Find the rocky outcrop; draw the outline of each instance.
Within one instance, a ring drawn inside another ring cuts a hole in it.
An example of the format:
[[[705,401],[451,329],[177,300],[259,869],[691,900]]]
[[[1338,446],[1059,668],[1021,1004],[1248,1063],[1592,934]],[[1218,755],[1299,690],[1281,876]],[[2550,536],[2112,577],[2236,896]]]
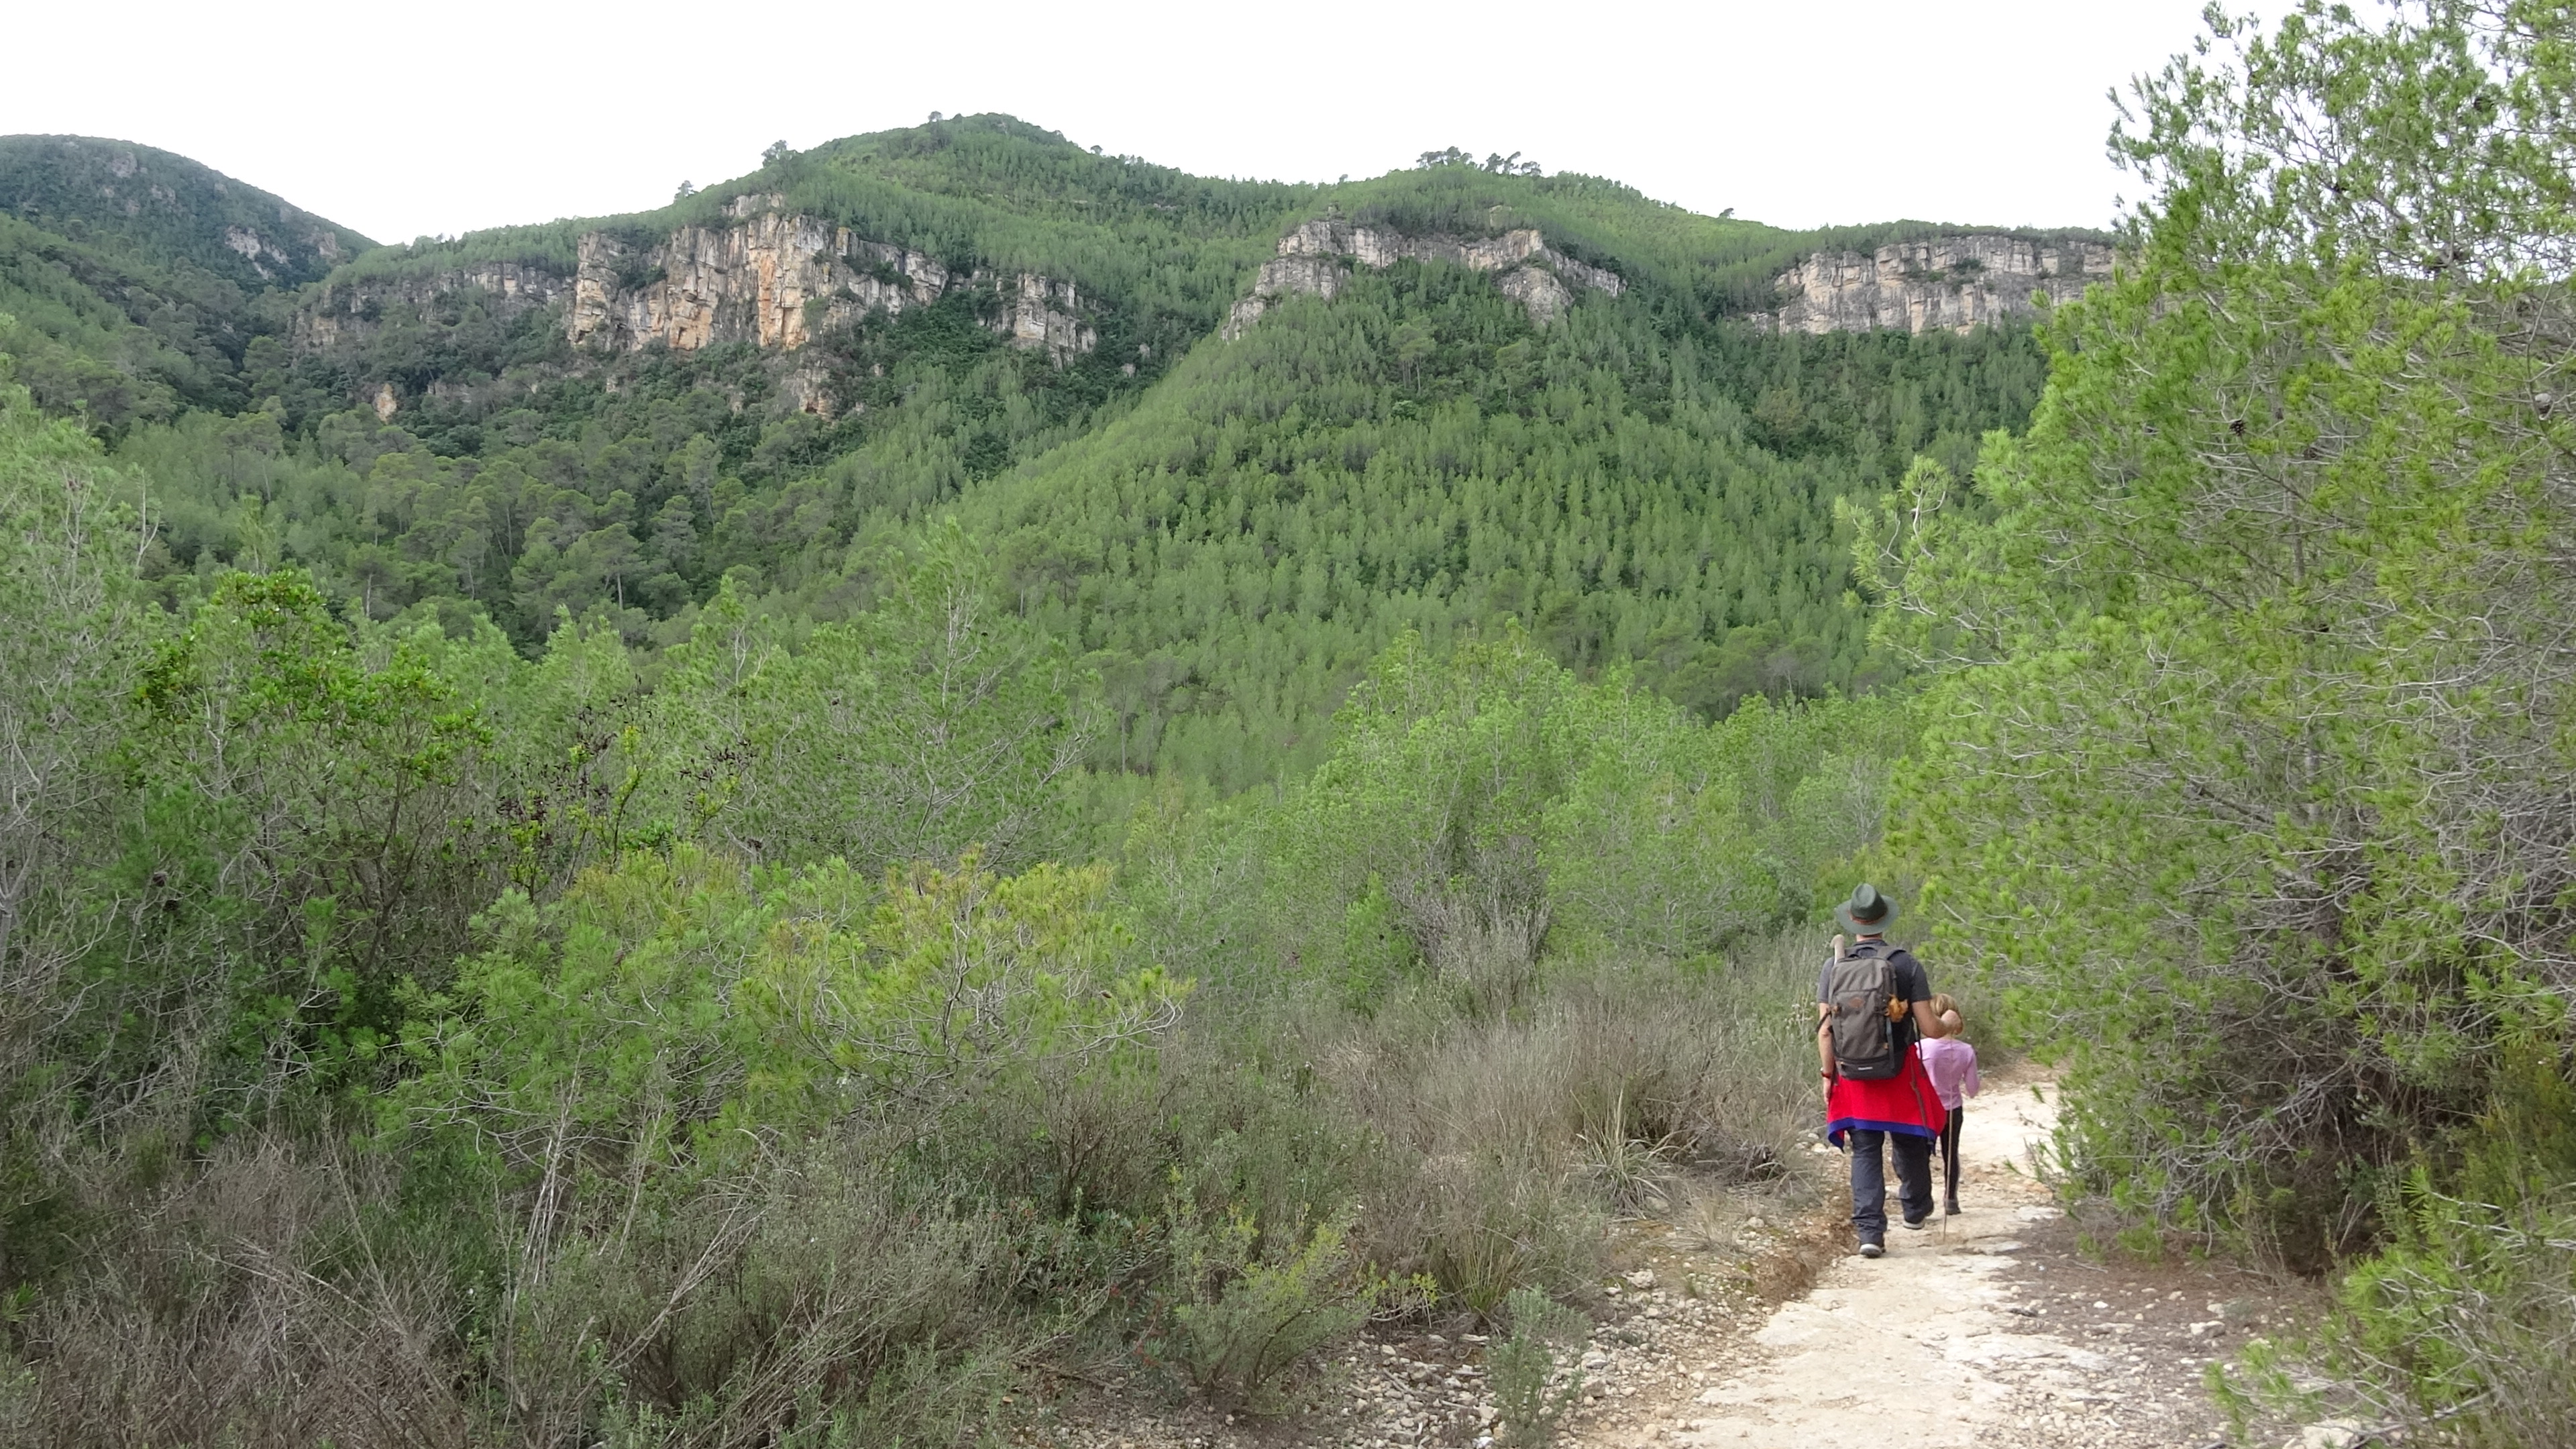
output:
[[[1266,310],[1273,301],[1292,295],[1314,295],[1328,300],[1338,295],[1353,274],[1348,267],[1335,258],[1299,255],[1278,257],[1261,263],[1252,291],[1234,303],[1220,334],[1229,341],[1241,336]]]
[[[754,194],[729,202],[723,224],[683,226],[650,245],[606,230],[579,237],[571,276],[545,266],[506,262],[324,286],[298,315],[290,337],[298,348],[320,350],[366,336],[389,303],[425,307],[462,291],[479,288],[506,321],[532,308],[562,304],[562,327],[571,343],[629,352],[657,342],[680,351],[736,342],[788,353],[803,347],[818,333],[882,312],[890,316],[933,303],[960,286],[992,287],[999,303],[986,315],[995,332],[1017,346],[1043,350],[1059,364],[1096,348],[1097,336],[1074,284],[1027,272],[997,280],[980,271],[957,273],[928,254],[858,236],[847,227],[785,211],[782,196]],[[829,412],[818,383],[806,389],[801,408]],[[247,235],[234,248],[256,263],[262,241]]]
[[[738,197],[725,208],[731,226],[682,226],[661,244],[639,249],[605,231],[580,237],[565,335],[573,342],[630,351],[658,341],[678,351],[737,341],[785,351],[803,347],[815,333],[882,311],[891,316],[935,302],[954,286],[983,284],[983,272],[957,274],[927,254],[858,236],[847,227],[781,210],[784,198],[773,194]],[[1017,345],[1044,349],[1060,363],[1095,347],[1098,334],[1079,318],[1079,296],[1073,284],[1021,273],[999,289],[1002,305],[994,329]]]
[[[839,407],[828,373],[819,367],[804,366],[786,373],[779,381],[779,395],[785,403],[796,411],[813,414],[829,422],[838,415]]]
[[[1080,320],[1078,292],[1072,283],[1053,281],[1038,274],[1018,273],[1015,287],[1004,294],[1004,309],[997,328],[1017,346],[1045,349],[1060,366],[1076,354],[1091,352],[1097,345],[1097,331]]]
[[[388,302],[425,307],[464,291],[484,292],[486,305],[506,321],[533,309],[548,306],[569,292],[571,281],[552,269],[516,262],[490,262],[468,267],[395,278],[325,283],[295,315],[288,338],[297,350],[324,350],[371,335]]]
[[[773,209],[777,197],[745,196],[728,205],[729,227],[683,226],[658,245],[637,249],[606,231],[581,236],[565,335],[573,342],[633,351],[657,340],[680,351],[733,341],[791,350],[805,345],[817,323],[826,328],[882,308],[891,315],[936,301],[950,284],[948,269],[924,254],[858,237],[845,227]]]
[[[1573,296],[1555,274],[1541,267],[1520,266],[1505,272],[1497,279],[1497,286],[1504,294],[1521,303],[1535,325],[1543,326],[1554,321],[1572,304]]]
[[[2060,302],[2080,295],[2087,282],[2108,277],[2114,256],[2108,245],[2079,242],[2063,246],[1997,234],[1976,234],[1893,243],[1868,256],[1855,252],[1822,252],[1811,255],[1776,280],[1786,304],[1777,311],[1752,314],[1753,323],[1764,330],[1818,334],[1843,331],[1902,330],[1917,334],[1937,330],[1960,331],[2028,316],[2035,310],[2034,293]]]
[[[237,225],[227,225],[223,235],[224,245],[247,260],[263,280],[273,280],[276,274],[263,258],[276,262],[281,269],[293,266],[293,257],[285,250],[253,230]]]
[[[1293,295],[1336,296],[1350,278],[1352,265],[1380,270],[1406,259],[1441,262],[1498,274],[1498,288],[1524,305],[1534,323],[1543,326],[1561,316],[1574,299],[1568,283],[1618,296],[1625,281],[1614,272],[1578,261],[1548,247],[1539,230],[1521,227],[1492,237],[1410,236],[1382,227],[1355,225],[1336,216],[1305,222],[1279,239],[1276,256],[1261,265],[1251,292],[1235,303],[1221,334],[1228,339],[1238,337],[1278,299]]]

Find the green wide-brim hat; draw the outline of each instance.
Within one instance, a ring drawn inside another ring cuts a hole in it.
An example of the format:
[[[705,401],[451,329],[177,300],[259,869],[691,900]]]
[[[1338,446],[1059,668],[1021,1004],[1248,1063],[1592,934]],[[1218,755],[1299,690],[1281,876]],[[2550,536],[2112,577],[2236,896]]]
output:
[[[1834,908],[1838,919],[1855,935],[1882,934],[1897,918],[1899,913],[1896,903],[1871,884],[1865,882],[1856,887],[1850,898]]]

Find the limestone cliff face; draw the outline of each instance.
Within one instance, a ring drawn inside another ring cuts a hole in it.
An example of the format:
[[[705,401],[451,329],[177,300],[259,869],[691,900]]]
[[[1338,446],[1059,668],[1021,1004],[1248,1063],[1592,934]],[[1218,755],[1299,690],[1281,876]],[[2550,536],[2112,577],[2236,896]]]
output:
[[[1092,352],[1097,344],[1097,331],[1079,320],[1080,299],[1074,284],[1023,272],[1017,275],[1015,288],[1005,293],[1003,314],[997,328],[1017,346],[1045,349],[1059,364],[1076,354]]]
[[[565,333],[570,340],[630,351],[657,340],[682,351],[717,343],[749,342],[771,348],[797,349],[809,340],[812,320],[828,326],[880,307],[893,314],[936,301],[949,285],[948,269],[926,255],[858,237],[847,228],[773,209],[778,197],[745,196],[728,205],[729,227],[682,226],[661,244],[636,252],[607,232],[581,236]],[[809,321],[808,304],[818,302],[822,316]]]
[[[223,244],[230,250],[243,257],[264,281],[274,279],[282,270],[294,266],[294,258],[285,248],[254,230],[237,225],[228,225],[223,232]],[[337,241],[324,232],[317,234],[317,240],[330,242],[329,250],[321,253],[330,260],[338,260]]]
[[[860,237],[846,227],[783,211],[783,197],[747,194],[725,208],[730,225],[681,227],[661,244],[637,252],[607,232],[582,236],[565,331],[572,342],[632,351],[657,340],[679,351],[735,341],[788,351],[803,347],[816,331],[857,320],[880,308],[891,315],[935,302],[953,286],[981,284],[983,273],[957,274],[927,254]],[[1003,308],[994,328],[1017,345],[1045,349],[1059,362],[1094,348],[1097,332],[1082,322],[1074,285],[1024,273],[1001,289]]]
[[[425,307],[441,298],[473,289],[486,293],[486,304],[505,321],[532,309],[549,306],[570,291],[570,280],[550,269],[514,262],[493,262],[426,275],[351,283],[325,283],[295,315],[288,338],[298,350],[326,350],[342,342],[358,340],[374,332],[381,307],[389,301]]]
[[[606,231],[580,236],[572,275],[525,263],[499,262],[399,278],[327,285],[298,313],[290,338],[298,348],[320,350],[365,337],[388,302],[424,306],[467,289],[480,289],[506,321],[532,308],[561,306],[563,333],[572,343],[630,352],[658,342],[680,351],[739,341],[786,353],[804,347],[816,333],[882,311],[892,315],[931,304],[959,286],[993,286],[999,305],[987,318],[995,331],[1014,345],[1046,351],[1058,364],[1096,348],[1097,336],[1074,284],[1031,273],[994,279],[981,272],[956,272],[925,253],[860,237],[848,228],[785,210],[781,196],[754,194],[729,202],[723,224],[680,227],[656,244],[641,246]]]
[[[1618,296],[1625,286],[1618,274],[1574,260],[1548,247],[1537,229],[1520,228],[1492,237],[1407,236],[1385,228],[1354,225],[1344,219],[1328,217],[1304,223],[1280,238],[1276,257],[1261,264],[1252,292],[1235,303],[1221,334],[1229,340],[1240,336],[1275,300],[1292,295],[1336,296],[1351,276],[1350,263],[1379,271],[1403,259],[1446,262],[1482,272],[1496,272],[1499,289],[1524,305],[1535,324],[1544,325],[1558,318],[1574,299],[1568,283]]]
[[[1819,334],[1842,331],[1903,330],[1918,334],[1938,329],[1959,332],[2032,314],[2034,292],[2060,302],[2080,295],[2087,282],[2108,277],[2114,256],[2108,246],[2080,243],[2061,247],[2003,235],[1979,234],[1909,241],[1879,247],[1871,257],[1855,252],[1818,252],[1781,275],[1777,284],[1787,303],[1779,311],[1753,314],[1752,322],[1766,330]]]

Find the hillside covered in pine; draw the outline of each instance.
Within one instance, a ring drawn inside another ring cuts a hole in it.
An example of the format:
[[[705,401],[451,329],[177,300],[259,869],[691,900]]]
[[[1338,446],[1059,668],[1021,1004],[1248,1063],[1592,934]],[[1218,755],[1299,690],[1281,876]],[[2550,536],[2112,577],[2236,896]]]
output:
[[[1712,717],[1743,697],[1871,688],[1891,673],[1865,642],[1834,502],[1882,492],[1918,453],[1965,465],[1983,432],[2023,421],[2043,379],[2039,352],[2021,332],[1763,336],[1742,323],[1798,256],[1930,231],[1906,224],[1821,236],[1690,214],[1608,181],[1431,155],[1419,169],[1332,187],[1209,180],[1087,150],[1013,119],[984,116],[831,142],[650,212],[374,249],[310,217],[266,224],[277,266],[205,239],[245,228],[210,197],[190,232],[152,207],[126,218],[82,172],[138,155],[203,189],[174,159],[102,142],[8,141],[24,300],[0,299],[49,356],[84,356],[129,382],[37,388],[84,414],[155,481],[153,575],[175,589],[224,567],[294,563],[374,619],[485,617],[532,654],[563,618],[603,618],[639,647],[678,641],[725,580],[769,610],[828,620],[866,596],[866,552],[935,516],[956,515],[992,549],[1019,609],[1077,648],[1117,701],[1095,763],[1247,784],[1316,757],[1332,707],[1371,657],[1408,628],[1440,641],[1520,620],[1555,658],[1589,674],[1619,665]],[[919,256],[963,281],[923,307],[838,303],[793,351],[752,338],[624,350],[567,338],[583,236],[622,240],[631,288],[667,237],[725,233],[742,198]],[[1323,215],[1414,237],[1489,238],[1525,228],[1626,281],[1543,326],[1467,267],[1406,260],[1334,297],[1278,307],[1237,341],[1216,336],[1285,231]],[[1022,347],[993,325],[1029,275],[1069,288],[1089,343],[1077,350]],[[174,318],[166,274],[222,296]],[[317,266],[316,237],[347,259]]]

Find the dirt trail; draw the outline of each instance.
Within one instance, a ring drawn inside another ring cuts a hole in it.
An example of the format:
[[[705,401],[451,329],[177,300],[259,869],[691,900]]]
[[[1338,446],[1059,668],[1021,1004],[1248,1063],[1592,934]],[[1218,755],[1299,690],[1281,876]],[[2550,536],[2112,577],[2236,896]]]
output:
[[[2056,1213],[2027,1171],[2029,1146],[2044,1138],[2054,1116],[2052,1105],[2027,1092],[1990,1092],[1970,1113],[1961,1139],[1966,1211],[1918,1233],[1893,1229],[1884,1259],[1847,1258],[1829,1267],[1808,1295],[1781,1305],[1751,1339],[1751,1362],[1673,1405],[1669,1419],[1586,1438],[1589,1443],[1795,1444],[1807,1449],[1884,1449],[1899,1424],[1903,1442],[1928,1448],[1996,1442],[1997,1429],[2018,1428],[2014,1384],[1995,1370],[2040,1365],[2079,1371],[2094,1354],[2039,1331],[2003,1307],[2016,1295],[2002,1282],[2034,1221]]]
[[[2055,1116],[2042,1084],[1997,1082],[1970,1105],[1962,1141],[1964,1213],[1921,1232],[1890,1231],[1886,1258],[1836,1260],[1806,1295],[1780,1305],[1754,1332],[1659,1344],[1667,1367],[1640,1365],[1633,1387],[1609,1384],[1574,1440],[1593,1449],[1675,1445],[1799,1449],[1884,1449],[1889,1446],[2209,1445],[2226,1441],[2198,1385],[2203,1368],[2262,1313],[2243,1278],[2223,1271],[2107,1267],[2075,1251],[2074,1235],[2032,1173],[2032,1150],[2046,1140]]]
[[[1781,1199],[1748,1197],[1685,1229],[1686,1212],[1622,1226],[1621,1269],[1600,1291],[1597,1330],[1583,1357],[1588,1394],[1560,1442],[1570,1449],[1889,1449],[2079,1449],[2205,1449],[2230,1442],[2202,1387],[2203,1370],[2281,1315],[2278,1287],[2234,1268],[2106,1262],[2088,1252],[2033,1175],[2031,1157],[2055,1119],[2045,1083],[1994,1079],[1970,1106],[1963,1138],[1963,1214],[1922,1232],[1890,1231],[1887,1258],[1832,1257],[1809,1291],[1771,1307],[1752,1291],[1784,1264],[1847,1251],[1848,1229],[1775,1221]],[[1319,1404],[1284,1420],[1231,1416],[1142,1393],[1077,1394],[1035,1410],[1009,1442],[1052,1449],[1493,1449],[1499,1427],[1484,1364],[1486,1338],[1405,1327],[1358,1342],[1326,1369]],[[1812,1161],[1838,1218],[1844,1204],[1843,1159],[1819,1153]]]

